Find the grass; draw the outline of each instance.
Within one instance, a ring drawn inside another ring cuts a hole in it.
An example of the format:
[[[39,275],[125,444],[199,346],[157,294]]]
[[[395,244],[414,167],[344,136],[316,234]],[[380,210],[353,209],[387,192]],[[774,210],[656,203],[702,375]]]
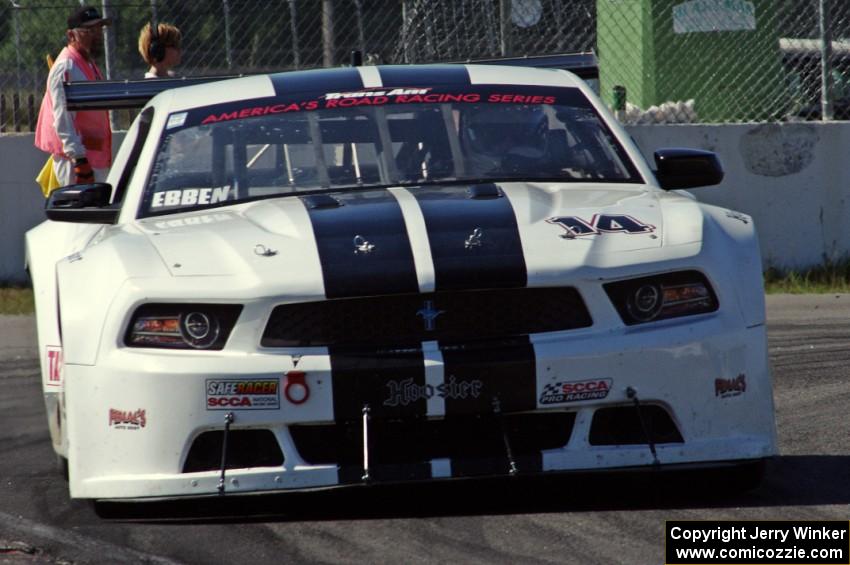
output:
[[[850,258],[835,262],[829,262],[803,271],[787,270],[771,267],[764,273],[765,290],[767,294],[787,293],[800,294],[850,293]],[[32,289],[27,287],[17,286],[0,286],[0,315],[25,315],[34,313],[34,305]]]
[[[823,264],[802,271],[769,267],[764,274],[766,294],[786,293],[799,294],[850,293],[850,257],[834,262],[828,261]]]
[[[0,315],[13,315],[32,314],[34,311],[34,306],[33,293],[31,288],[16,286],[0,286]]]

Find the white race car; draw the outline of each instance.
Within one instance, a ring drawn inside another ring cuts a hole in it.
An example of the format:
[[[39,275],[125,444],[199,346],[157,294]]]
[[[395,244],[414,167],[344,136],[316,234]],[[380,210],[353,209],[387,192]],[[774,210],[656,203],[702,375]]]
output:
[[[120,500],[239,494],[369,483],[592,470],[725,465],[749,473],[777,451],[760,256],[752,220],[746,215],[704,204],[678,189],[719,183],[724,175],[713,153],[680,149],[658,150],[654,170],[585,82],[567,71],[487,65],[353,67],[263,75],[164,90],[149,101],[128,131],[106,183],[66,187],[53,192],[47,204],[48,221],[27,232],[26,253],[35,293],[43,388],[54,449],[68,467],[71,497]]]

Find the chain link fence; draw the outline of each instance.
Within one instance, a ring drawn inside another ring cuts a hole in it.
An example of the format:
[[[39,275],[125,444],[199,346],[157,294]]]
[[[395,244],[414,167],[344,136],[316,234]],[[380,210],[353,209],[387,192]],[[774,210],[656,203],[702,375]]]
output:
[[[621,119],[633,122],[727,122],[814,119],[850,119],[850,8],[848,0],[192,0],[89,0],[114,21],[108,29],[104,70],[111,79],[140,79],[147,70],[137,50],[138,33],[149,20],[174,24],[183,32],[183,60],[178,72],[182,75],[240,74],[349,64],[351,50],[364,52],[366,63],[400,64],[595,51],[600,61],[600,92],[609,104],[622,106]],[[0,132],[29,131],[36,116],[47,74],[46,55],[56,55],[64,44],[65,19],[79,0],[0,0]]]
[[[621,119],[635,123],[680,122],[726,122],[827,119],[850,119],[850,3],[846,0],[656,0],[649,2],[598,0],[596,49],[599,57],[602,95],[614,105],[614,86],[626,86],[626,107]]]

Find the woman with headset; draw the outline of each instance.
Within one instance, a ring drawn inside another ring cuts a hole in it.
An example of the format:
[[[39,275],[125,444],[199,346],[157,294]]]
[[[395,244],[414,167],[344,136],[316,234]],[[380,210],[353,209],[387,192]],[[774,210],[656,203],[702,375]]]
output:
[[[143,59],[150,66],[144,78],[168,78],[176,75],[172,69],[181,62],[181,50],[180,46],[182,35],[178,28],[170,24],[160,23],[154,26],[150,22],[141,29],[138,44],[138,49]]]

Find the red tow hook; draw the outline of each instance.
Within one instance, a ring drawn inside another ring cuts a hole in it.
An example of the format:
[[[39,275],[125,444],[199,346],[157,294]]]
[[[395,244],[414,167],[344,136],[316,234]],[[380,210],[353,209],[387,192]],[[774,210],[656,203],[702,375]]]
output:
[[[306,382],[306,372],[294,370],[286,372],[286,383],[284,387],[284,395],[289,402],[296,405],[302,404],[308,400],[310,395],[310,390]]]

